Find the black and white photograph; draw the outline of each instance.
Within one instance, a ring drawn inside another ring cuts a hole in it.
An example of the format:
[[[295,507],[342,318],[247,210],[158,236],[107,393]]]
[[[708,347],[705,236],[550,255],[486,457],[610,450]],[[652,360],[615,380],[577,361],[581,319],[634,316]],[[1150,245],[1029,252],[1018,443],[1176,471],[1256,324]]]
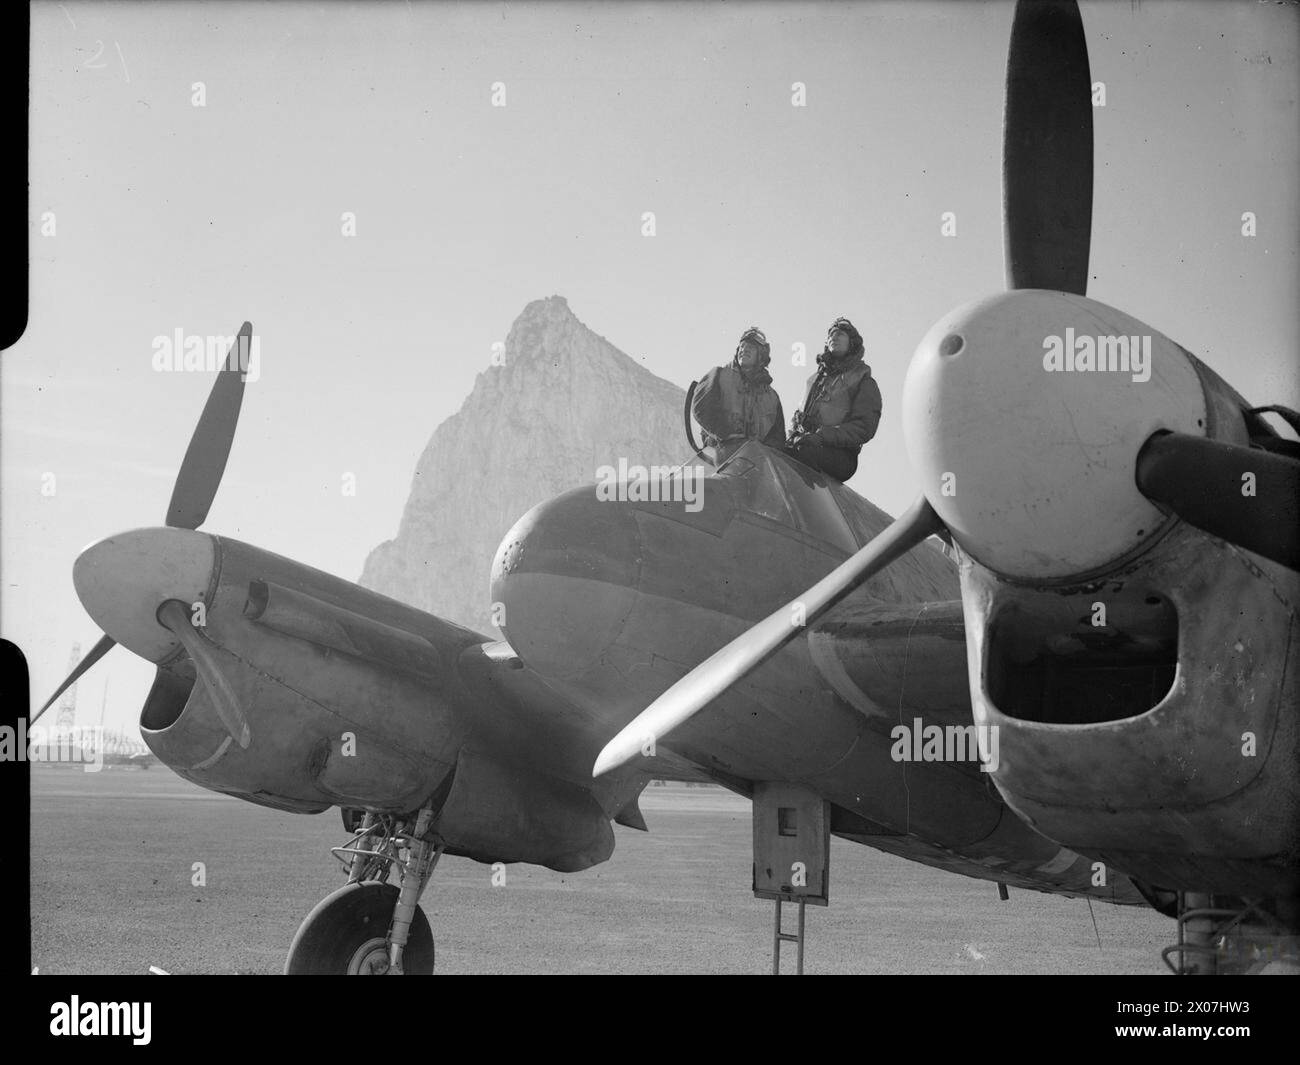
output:
[[[1217,1016],[1178,1007],[1165,975],[1300,975],[1300,5],[1249,0],[764,0],[760,2],[35,2],[26,8],[25,177],[12,213],[27,279],[6,308],[22,316],[0,358],[0,625],[11,664],[0,768],[26,798],[24,975],[651,975],[1086,976],[1124,988],[1088,1018],[1118,1043],[1160,1036],[1251,1043],[1250,983],[1192,984]],[[148,1042],[147,1022],[84,991],[31,1021],[42,1034]]]

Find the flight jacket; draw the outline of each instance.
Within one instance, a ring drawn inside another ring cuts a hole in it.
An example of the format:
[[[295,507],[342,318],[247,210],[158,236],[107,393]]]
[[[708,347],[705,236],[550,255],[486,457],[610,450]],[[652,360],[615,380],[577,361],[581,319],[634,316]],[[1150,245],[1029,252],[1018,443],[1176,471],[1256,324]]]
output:
[[[809,431],[816,430],[818,436],[825,445],[849,449],[856,454],[876,433],[882,413],[882,399],[880,390],[863,358],[860,354],[841,369],[822,367],[809,380],[803,411],[804,427]]]

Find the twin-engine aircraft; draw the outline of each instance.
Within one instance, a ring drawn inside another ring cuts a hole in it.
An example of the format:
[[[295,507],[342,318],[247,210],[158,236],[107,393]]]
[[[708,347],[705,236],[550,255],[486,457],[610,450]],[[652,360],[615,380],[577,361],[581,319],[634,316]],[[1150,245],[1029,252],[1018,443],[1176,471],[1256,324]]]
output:
[[[63,687],[119,642],[158,669],[139,724],[147,745],[182,778],[272,808],[310,814],[340,806],[354,834],[341,849],[348,882],[309,913],[290,946],[287,973],[415,974],[433,971],[434,937],[418,902],[442,853],[577,872],[611,857],[614,823],[645,830],[637,798],[651,778],[715,782],[754,800],[756,894],[800,903],[825,901],[829,834],[999,885],[1154,907],[1177,920],[1177,939],[1164,956],[1178,972],[1287,968],[1299,925],[1300,719],[1297,715],[1297,448],[1267,422],[1268,411],[1300,424],[1292,411],[1253,407],[1192,354],[1128,314],[1086,298],[1092,203],[1092,122],[1087,48],[1076,4],[1021,0],[1012,25],[1005,118],[1004,197],[1007,291],[948,313],[921,340],[903,386],[905,437],[922,496],[896,521],[853,492],[752,441],[685,492],[613,500],[581,487],[531,509],[505,536],[491,569],[491,598],[503,607],[502,642],[247,543],[200,531],[231,448],[243,387],[234,353],[216,383],[179,472],[165,526],[116,534],[85,550],[73,567],[77,595],[106,634]]]

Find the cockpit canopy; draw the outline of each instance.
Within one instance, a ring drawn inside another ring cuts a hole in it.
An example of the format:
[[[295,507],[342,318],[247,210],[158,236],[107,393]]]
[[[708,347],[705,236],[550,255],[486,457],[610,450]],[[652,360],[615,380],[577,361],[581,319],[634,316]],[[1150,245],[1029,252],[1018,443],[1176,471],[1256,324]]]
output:
[[[742,491],[736,495],[736,503],[742,509],[792,528],[847,552],[855,551],[889,524],[890,517],[831,478],[804,465],[786,454],[755,441],[748,441],[717,468],[717,475],[731,479]]]
[[[828,554],[847,557],[884,530],[892,521],[890,516],[841,483],[806,466],[779,450],[750,439],[739,446],[714,471],[705,466],[674,468],[650,496],[628,498],[632,505],[721,537],[735,518],[769,527],[776,535],[802,541]],[[921,602],[954,599],[960,595],[955,566],[939,547],[924,543],[868,582],[865,591],[871,597],[884,602]]]

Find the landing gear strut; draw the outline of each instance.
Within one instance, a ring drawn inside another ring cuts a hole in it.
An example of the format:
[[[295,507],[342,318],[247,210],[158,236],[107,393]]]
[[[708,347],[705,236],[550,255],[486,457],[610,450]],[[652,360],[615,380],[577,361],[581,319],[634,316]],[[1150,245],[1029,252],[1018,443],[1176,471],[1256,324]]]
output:
[[[1175,916],[1178,930],[1178,941],[1161,952],[1163,961],[1177,975],[1236,973],[1300,973],[1300,924],[1295,903],[1290,900],[1266,900],[1177,892]]]
[[[414,820],[367,813],[349,844],[331,850],[347,866],[348,883],[322,900],[308,915],[293,938],[285,968],[286,974],[403,975],[432,974],[436,950],[430,926],[418,902],[444,849],[431,835],[432,809],[420,809]],[[388,882],[395,868],[399,874],[398,886]]]

